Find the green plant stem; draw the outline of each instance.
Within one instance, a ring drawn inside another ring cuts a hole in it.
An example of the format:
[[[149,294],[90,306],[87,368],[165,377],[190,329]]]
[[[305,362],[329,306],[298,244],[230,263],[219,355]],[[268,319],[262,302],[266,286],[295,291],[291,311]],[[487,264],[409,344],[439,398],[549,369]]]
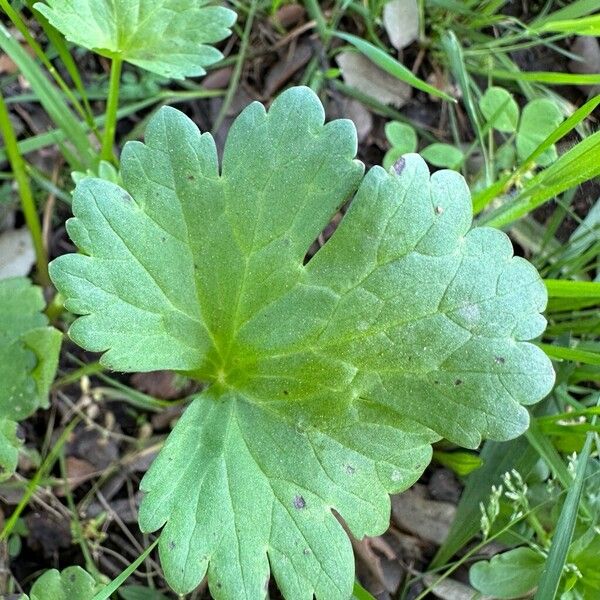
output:
[[[7,521],[4,527],[0,533],[0,542],[7,539],[12,532],[17,521],[24,510],[43,479],[49,473],[56,461],[64,445],[72,432],[81,419],[75,417],[65,428],[53,447],[50,451],[40,467],[28,484],[24,494],[19,503]]]
[[[36,258],[37,274],[39,282],[44,286],[51,285],[48,273],[48,262],[46,250],[44,246],[41,226],[29,180],[26,171],[25,162],[19,150],[16,137],[3,96],[0,93],[0,132],[3,136],[7,155],[17,185],[24,217],[33,242]]]
[[[239,52],[232,74],[231,80],[221,107],[212,128],[213,133],[217,131],[221,125],[229,109],[239,82],[248,49],[250,35],[257,7],[257,0],[252,0],[245,24]]]
[[[84,557],[86,569],[94,578],[97,582],[102,580],[102,575],[93,560],[86,540],[83,531],[74,500],[71,488],[69,487],[68,474],[65,457],[64,448],[61,448],[59,455],[59,461],[62,479],[64,484],[63,488],[72,517],[71,522],[74,534],[74,539],[79,545]]]
[[[315,21],[317,31],[322,42],[325,44],[329,41],[330,35],[327,23],[317,0],[305,0],[305,7],[311,19]]]
[[[101,159],[111,162],[115,162],[113,147],[115,137],[117,121],[117,112],[118,108],[120,80],[122,68],[122,59],[116,56],[112,61],[109,83],[109,89],[106,110],[106,118],[101,151]]]

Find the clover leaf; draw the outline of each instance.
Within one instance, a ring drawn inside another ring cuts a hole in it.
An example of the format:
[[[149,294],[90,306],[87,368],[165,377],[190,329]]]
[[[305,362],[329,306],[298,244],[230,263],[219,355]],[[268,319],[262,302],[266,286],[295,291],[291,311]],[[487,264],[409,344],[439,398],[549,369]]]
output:
[[[513,96],[508,91],[503,88],[495,86],[490,86],[486,91],[480,100],[480,108],[487,121],[492,123],[493,127],[499,131],[507,133],[512,133],[516,132],[519,119],[519,108]]]
[[[206,576],[214,598],[262,598],[271,573],[287,599],[350,597],[354,571],[351,545],[334,509],[355,536],[376,535],[388,528],[391,494],[409,487],[431,459],[431,443],[443,436],[462,446],[476,447],[483,436],[503,440],[519,435],[529,425],[526,405],[540,400],[553,386],[553,368],[541,350],[526,341],[544,331],[545,288],[533,266],[514,256],[506,234],[489,228],[471,228],[471,198],[462,176],[446,170],[431,175],[419,155],[406,155],[390,173],[376,166],[363,178],[363,166],[355,160],[357,134],[349,120],[324,123],[324,108],[309,88],[291,88],[274,101],[269,111],[254,102],[239,115],[229,133],[220,168],[212,136],[200,133],[187,117],[172,108],[162,108],[148,124],[145,143],[129,142],[122,153],[123,187],[89,177],[77,185],[67,231],[82,252],[59,257],[51,265],[51,277],[66,299],[66,308],[81,316],[71,325],[70,336],[87,350],[103,352],[102,363],[118,371],[178,370],[209,385],[188,407],[140,485],[145,494],[138,519],[144,532],[162,530],[159,547],[166,578],[177,592],[187,593]],[[306,252],[341,205],[354,194],[353,202],[333,236],[307,263]]]
[[[211,45],[230,35],[230,29],[236,17],[234,12],[222,6],[211,6],[208,0],[47,0],[47,4],[39,2],[34,7],[41,13],[70,41],[110,58],[118,57],[139,67],[165,77],[180,79],[191,76],[204,75],[205,67],[221,60],[222,54]]]
[[[30,600],[92,600],[97,593],[101,590],[103,586],[95,582],[92,576],[80,567],[75,566],[65,568],[61,573],[55,569],[47,571],[40,577],[36,581],[32,587],[30,594]]]
[[[563,119],[562,114],[555,102],[546,98],[542,98],[531,101],[524,107],[516,137],[516,149],[519,160],[524,161],[560,124]],[[548,166],[557,159],[557,148],[553,145],[536,159],[536,163],[542,166]]]
[[[0,281],[0,383],[0,418],[18,421],[26,418],[38,409],[48,405],[48,392],[56,371],[62,336],[59,331],[47,325],[47,318],[41,311],[45,307],[41,289],[32,285],[28,279],[19,277]]]

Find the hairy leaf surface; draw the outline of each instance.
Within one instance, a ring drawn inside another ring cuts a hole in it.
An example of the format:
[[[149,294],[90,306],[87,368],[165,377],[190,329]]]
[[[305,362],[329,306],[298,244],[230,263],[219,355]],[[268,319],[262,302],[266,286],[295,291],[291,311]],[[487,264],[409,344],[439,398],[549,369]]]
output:
[[[191,76],[204,75],[205,67],[221,60],[222,54],[210,45],[228,37],[236,16],[234,12],[222,6],[212,6],[210,0],[47,0],[47,3],[37,3],[34,7],[72,42],[108,57],[119,57],[139,67],[166,77],[181,79]]]
[[[10,278],[0,282],[0,418],[18,421],[24,419],[41,407],[47,407],[48,392],[56,371],[62,336],[59,331],[47,325],[47,319],[43,313],[44,303],[41,289],[35,286],[26,278]]]
[[[68,232],[83,253],[64,256],[51,263],[51,276],[66,299],[66,308],[82,316],[71,326],[70,337],[87,349],[104,353],[101,360],[107,367],[123,371],[177,370],[210,384],[189,406],[144,480],[140,522],[143,531],[162,529],[160,555],[169,582],[180,593],[191,591],[207,573],[214,598],[263,598],[270,572],[288,599],[349,598],[353,586],[353,551],[333,508],[357,537],[381,533],[389,526],[389,494],[405,489],[417,479],[431,458],[431,443],[443,436],[463,446],[476,447],[483,436],[498,439],[514,438],[528,426],[526,406],[542,398],[551,388],[554,373],[546,356],[527,341],[544,330],[545,289],[533,266],[513,256],[509,239],[500,231],[484,228],[471,230],[471,198],[462,176],[446,170],[430,175],[424,160],[413,154],[405,156],[390,173],[376,166],[363,178],[363,166],[354,160],[357,136],[349,120],[324,124],[324,108],[308,88],[293,88],[280,95],[268,112],[257,102],[245,109],[230,130],[220,168],[213,139],[175,109],[164,108],[150,121],[144,143],[127,143],[122,156],[123,187],[88,177],[77,186]],[[307,250],[337,210],[353,193],[355,198],[333,237],[306,263]]]

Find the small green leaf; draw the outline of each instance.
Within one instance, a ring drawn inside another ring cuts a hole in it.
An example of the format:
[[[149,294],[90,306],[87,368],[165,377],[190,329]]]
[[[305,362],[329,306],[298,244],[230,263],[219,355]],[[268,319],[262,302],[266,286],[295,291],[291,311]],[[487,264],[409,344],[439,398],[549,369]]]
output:
[[[0,388],[0,413],[3,418],[18,421],[26,418],[41,407],[46,407],[49,389],[56,371],[62,336],[56,329],[47,326],[47,319],[41,311],[45,307],[41,289],[32,285],[27,278],[13,278],[0,281],[0,380],[3,384]]]
[[[524,160],[562,123],[562,115],[556,104],[548,99],[542,98],[530,102],[524,107],[516,139],[517,154],[520,161]],[[548,166],[558,157],[554,144],[535,160],[541,166]]]
[[[457,474],[461,476],[465,476],[477,469],[481,467],[483,463],[481,458],[476,454],[471,452],[455,451],[450,452],[438,451],[434,451],[433,458],[440,464],[452,470]]]
[[[408,124],[396,121],[390,121],[385,126],[385,133],[388,140],[392,146],[402,148],[405,153],[411,153],[416,151],[417,145],[417,136],[414,128]]]
[[[538,584],[545,562],[544,557],[528,547],[519,547],[494,556],[490,561],[479,561],[471,566],[469,576],[471,585],[480,592],[500,599],[513,599],[528,595]]]
[[[462,176],[443,170],[431,176],[422,158],[409,153],[391,174],[376,166],[362,179],[363,166],[355,160],[357,134],[349,120],[325,124],[322,103],[309,88],[291,88],[274,101],[268,113],[258,102],[246,108],[231,127],[220,167],[212,136],[200,133],[187,117],[172,108],[162,108],[148,124],[145,143],[127,143],[121,161],[124,189],[106,181],[86,177],[76,188],[68,232],[82,252],[56,258],[49,270],[69,309],[80,316],[71,327],[70,336],[88,350],[103,352],[102,363],[120,371],[177,370],[209,385],[192,401],[141,484],[140,526],[146,533],[163,528],[158,546],[166,578],[179,594],[193,590],[206,574],[213,598],[262,597],[271,573],[286,598],[327,598],[348,600],[354,587],[352,544],[331,509],[335,509],[356,537],[379,534],[389,526],[390,493],[405,489],[418,478],[431,458],[431,443],[443,436],[460,445],[475,448],[483,436],[506,440],[526,430],[529,417],[523,405],[538,401],[551,389],[554,376],[549,359],[528,340],[543,332],[546,289],[532,265],[514,256],[507,235],[488,228],[471,229],[471,198]],[[332,238],[306,263],[305,254],[347,198],[355,198]]]
[[[385,134],[392,147],[386,154],[383,161],[384,168],[388,170],[402,155],[415,152],[417,147],[417,136],[414,128],[407,124],[395,121],[387,123],[385,127]]]
[[[234,12],[222,6],[210,6],[208,0],[47,0],[47,4],[39,2],[34,7],[46,17],[51,24],[74,43],[111,58],[118,57],[139,67],[165,77],[181,79],[186,77],[204,75],[205,67],[221,60],[222,54],[210,45],[228,37],[236,16]]]
[[[0,482],[6,480],[13,474],[17,467],[18,459],[18,454],[21,443],[17,435],[17,422],[2,418],[0,421]]]
[[[503,88],[495,86],[491,86],[486,91],[480,100],[479,105],[482,113],[488,122],[492,122],[494,128],[501,132],[512,133],[517,130],[519,115],[519,109],[517,104],[512,95],[508,91]]]
[[[438,167],[457,168],[461,163],[463,161],[464,155],[462,151],[456,147],[449,144],[441,143],[433,143],[422,150],[421,154],[424,159],[431,164]]]
[[[30,600],[91,600],[96,593],[102,588],[101,584],[96,583],[92,576],[80,567],[75,566],[65,568],[62,572],[54,569],[48,571],[38,578],[32,587],[30,594]]]

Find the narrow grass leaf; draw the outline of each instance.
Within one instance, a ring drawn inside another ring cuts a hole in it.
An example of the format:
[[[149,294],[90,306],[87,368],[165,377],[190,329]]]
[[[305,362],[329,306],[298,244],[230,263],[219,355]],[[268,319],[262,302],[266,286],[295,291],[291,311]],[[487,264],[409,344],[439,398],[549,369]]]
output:
[[[368,42],[358,37],[351,34],[335,31],[333,35],[350,43],[365,56],[375,64],[388,73],[400,80],[415,88],[428,93],[434,96],[442,98],[451,102],[457,102],[454,98],[444,92],[420,79],[416,76],[406,67],[397,61],[387,53]]]
[[[113,593],[117,591],[120,586],[124,583],[145,560],[156,546],[158,543],[158,538],[129,566],[109,584],[94,596],[92,600],[108,600]]]
[[[482,221],[491,226],[502,227],[531,212],[544,203],[571,188],[600,175],[600,162],[598,158],[600,151],[600,132],[596,132],[584,139],[568,151],[559,157],[557,161],[550,166],[533,177],[513,200],[484,218]]]
[[[557,20],[546,21],[534,30],[541,33],[548,32],[564,33],[569,35],[592,36],[600,36],[600,14],[575,19]]]
[[[84,125],[76,118],[60,93],[46,77],[42,70],[35,61],[11,34],[5,26],[0,23],[0,47],[15,63],[38,97],[42,105],[52,120],[63,131],[64,136],[75,149],[78,157],[70,159],[70,166],[75,170],[84,170],[93,166],[95,159],[95,153],[89,142]]]
[[[511,181],[513,181],[528,170],[531,164],[535,162],[537,158],[545,152],[568,133],[574,129],[588,117],[596,108],[600,103],[600,95],[597,95],[583,105],[564,121],[523,161],[514,174],[505,176],[481,192],[475,194],[473,200],[474,212],[478,213],[509,186]]]
[[[583,449],[578,458],[575,479],[571,483],[566,499],[559,517],[547,560],[541,576],[539,585],[534,600],[552,600],[556,597],[564,566],[567,559],[569,548],[575,527],[584,483],[586,467],[591,453],[592,443],[594,436],[594,432],[588,432]]]
[[[594,352],[587,350],[581,350],[577,348],[568,348],[566,347],[540,343],[538,346],[543,349],[550,358],[571,361],[591,365],[600,365],[600,353]]]
[[[600,83],[600,74],[583,74],[567,73],[547,71],[508,71],[492,69],[484,71],[475,69],[478,71],[484,73],[496,79],[500,79],[516,81],[529,81],[553,85],[594,85]]]
[[[546,279],[544,282],[548,291],[549,298],[578,298],[595,299],[600,302],[600,282],[571,281],[565,280]]]

